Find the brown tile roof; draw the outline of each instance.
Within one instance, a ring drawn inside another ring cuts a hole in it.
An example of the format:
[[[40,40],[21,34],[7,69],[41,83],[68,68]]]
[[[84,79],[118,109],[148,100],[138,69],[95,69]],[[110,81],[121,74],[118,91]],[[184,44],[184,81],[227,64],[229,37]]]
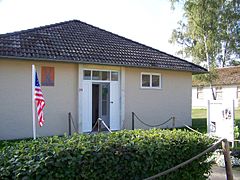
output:
[[[216,80],[213,83],[213,85],[219,85],[217,86],[224,85],[231,85],[240,84],[240,66],[234,66],[230,67],[218,68],[217,71],[218,76]],[[192,85],[195,86],[203,86],[208,84],[204,83],[203,83],[195,79],[193,79]]]
[[[73,20],[41,27],[27,30],[0,35],[0,58],[11,58],[26,59],[42,61],[59,61],[75,63],[85,63],[137,67],[141,67],[187,71],[195,73],[205,73],[207,70],[199,66],[174,56],[168,54],[150,47],[128,39],[77,20]]]

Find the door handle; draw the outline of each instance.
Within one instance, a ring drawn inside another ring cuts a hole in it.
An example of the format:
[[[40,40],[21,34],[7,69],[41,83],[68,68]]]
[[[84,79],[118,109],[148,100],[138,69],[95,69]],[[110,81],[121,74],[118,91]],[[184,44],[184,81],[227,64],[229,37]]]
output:
[[[113,104],[113,101],[110,101],[111,104]]]

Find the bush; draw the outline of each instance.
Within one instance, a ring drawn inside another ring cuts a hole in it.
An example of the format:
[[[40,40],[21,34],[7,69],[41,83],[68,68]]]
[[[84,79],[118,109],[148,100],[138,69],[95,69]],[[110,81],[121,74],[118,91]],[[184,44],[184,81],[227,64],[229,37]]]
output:
[[[0,179],[143,179],[163,171],[191,158],[206,149],[212,143],[211,139],[183,130],[166,130],[153,129],[149,130],[139,130],[129,131],[125,130],[108,134],[102,133],[91,135],[82,134],[72,136],[40,138],[36,140],[28,141],[22,141],[12,146],[8,146],[3,148],[0,153]],[[194,161],[190,164],[178,170],[167,175],[167,179],[205,179],[211,168],[211,162],[205,162],[209,154],[208,154]]]

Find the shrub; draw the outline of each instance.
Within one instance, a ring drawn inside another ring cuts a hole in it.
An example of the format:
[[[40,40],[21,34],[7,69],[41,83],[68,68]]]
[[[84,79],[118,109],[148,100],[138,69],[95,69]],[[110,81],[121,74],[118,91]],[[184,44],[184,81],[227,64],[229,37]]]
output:
[[[81,134],[72,136],[40,138],[36,140],[28,141],[22,141],[13,146],[8,146],[3,148],[0,153],[0,179],[143,179],[163,171],[191,158],[206,149],[213,142],[209,138],[192,133],[185,130],[168,130],[153,129],[149,130],[138,130],[130,131],[126,130],[115,132],[110,134],[102,133],[91,135]],[[211,168],[211,162],[205,161],[209,155],[208,153],[197,160],[186,166],[178,170],[167,175],[167,179],[205,179]]]

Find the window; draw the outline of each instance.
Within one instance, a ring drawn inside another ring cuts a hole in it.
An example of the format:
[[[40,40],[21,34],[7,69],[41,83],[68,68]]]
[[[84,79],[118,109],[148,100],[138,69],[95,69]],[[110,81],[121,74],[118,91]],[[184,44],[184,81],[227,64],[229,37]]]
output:
[[[203,88],[204,87],[197,87],[197,99],[204,99]]]
[[[151,73],[141,73],[141,88],[151,88],[155,89],[153,88],[160,89],[161,87],[161,74]]]
[[[110,79],[110,72],[108,71],[103,71],[99,73],[101,74],[101,80],[105,80],[109,81]]]
[[[119,73],[115,71],[111,71],[97,70],[84,70],[83,73],[83,79],[86,80],[103,81],[118,81],[119,77],[118,79]]]
[[[151,76],[150,75],[142,74],[142,87],[150,87],[150,78]]]
[[[108,107],[107,108],[108,104],[108,102],[109,96],[108,98],[109,91],[108,93],[109,89],[108,84],[106,85],[105,83],[102,88],[102,116],[106,116],[107,115],[107,111]]]
[[[237,99],[240,99],[240,86],[237,86]]]
[[[85,70],[84,73],[84,80],[91,80],[91,71],[89,70]]]
[[[152,75],[152,87],[160,87],[160,79],[159,75]]]
[[[111,81],[118,81],[118,72],[111,72]]]
[[[92,80],[100,80],[100,71],[93,71]]]
[[[216,91],[216,98],[217,100],[221,100],[222,98],[222,87],[217,87],[214,89],[216,89],[215,93]]]

